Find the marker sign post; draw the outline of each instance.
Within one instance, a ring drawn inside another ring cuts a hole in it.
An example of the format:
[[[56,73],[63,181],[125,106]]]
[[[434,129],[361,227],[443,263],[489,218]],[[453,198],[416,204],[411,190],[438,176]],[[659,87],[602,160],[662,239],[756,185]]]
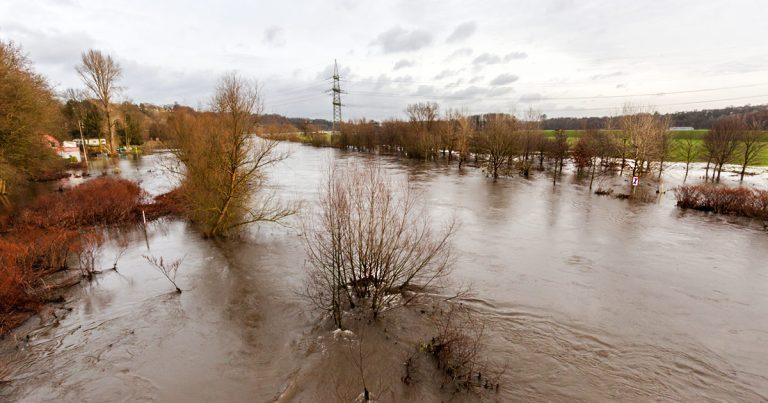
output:
[[[638,186],[639,182],[639,177],[637,176],[633,176],[632,181],[632,186],[634,187]]]

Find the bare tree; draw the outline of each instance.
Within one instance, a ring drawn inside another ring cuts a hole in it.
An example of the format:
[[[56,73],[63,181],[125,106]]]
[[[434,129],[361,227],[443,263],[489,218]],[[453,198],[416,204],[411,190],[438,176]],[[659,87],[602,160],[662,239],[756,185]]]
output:
[[[174,287],[176,293],[182,293],[182,290],[178,286],[176,282],[176,275],[178,270],[182,263],[182,259],[178,259],[168,262],[166,262],[162,256],[159,259],[153,256],[143,255],[143,256],[152,267],[159,271]]]
[[[714,165],[713,179],[719,183],[722,170],[724,165],[732,160],[741,139],[746,131],[746,124],[741,116],[726,116],[715,121],[712,126],[710,131],[704,136],[704,146],[707,151],[708,158]]]
[[[511,162],[513,157],[516,143],[514,135],[518,128],[517,119],[508,115],[492,115],[487,118],[483,128],[478,134],[478,149],[486,158],[486,170],[494,179],[498,178],[502,167]]]
[[[758,119],[753,117],[747,123],[748,127],[740,137],[740,142],[741,162],[740,181],[743,181],[746,171],[746,167],[755,163],[762,150],[766,147],[765,136],[763,132],[765,128],[762,122]]]
[[[697,158],[700,153],[700,149],[698,144],[694,138],[688,136],[676,143],[677,155],[682,157],[685,164],[684,184],[686,182],[689,171],[690,165]]]
[[[405,110],[409,116],[409,135],[410,139],[405,144],[408,154],[413,157],[427,159],[433,157],[439,144],[439,134],[437,129],[439,114],[439,104],[431,102],[426,102],[422,103],[409,104]]]
[[[463,164],[469,160],[471,143],[474,137],[474,128],[470,119],[466,113],[456,110],[449,110],[446,115],[445,130],[449,132],[449,137],[451,140],[451,151],[458,151],[458,159],[459,169],[461,169]]]
[[[118,63],[109,55],[105,55],[100,51],[91,49],[81,54],[81,64],[76,66],[76,70],[87,88],[100,103],[106,118],[106,131],[109,137],[109,150],[111,154],[116,153],[117,148],[117,144],[114,127],[111,115],[111,103],[116,91],[120,89],[117,85],[117,82],[121,76],[122,70]]]
[[[449,273],[451,261],[450,240],[456,224],[452,221],[439,233],[435,231],[426,212],[409,185],[392,179],[373,161],[366,165],[354,164],[332,167],[322,189],[317,213],[304,220],[305,244],[310,271],[306,294],[318,308],[331,314],[337,327],[342,327],[342,312],[349,308],[361,307],[369,312],[374,320],[389,305],[407,304],[419,289],[435,286],[437,281]]]
[[[181,111],[170,120],[176,158],[183,164],[183,168],[171,169],[182,176],[182,191],[190,218],[202,225],[205,236],[212,237],[224,236],[246,225],[258,222],[279,222],[296,211],[296,206],[280,204],[274,193],[266,191],[267,169],[285,159],[289,154],[277,151],[278,141],[263,139],[254,135],[262,107],[262,103],[258,85],[245,80],[233,73],[221,79],[211,103],[211,113],[195,114]]]
[[[82,151],[86,168],[86,171],[88,168],[88,154],[87,145],[84,138],[83,131],[83,122],[85,111],[83,111],[82,104],[86,99],[84,91],[70,88],[64,91],[64,97],[72,106],[72,113],[75,120],[80,137]]]

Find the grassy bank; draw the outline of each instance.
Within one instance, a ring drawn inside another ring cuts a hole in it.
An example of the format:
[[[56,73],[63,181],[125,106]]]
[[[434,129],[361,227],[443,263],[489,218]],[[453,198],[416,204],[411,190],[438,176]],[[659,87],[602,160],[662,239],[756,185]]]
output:
[[[672,136],[670,162],[679,162],[684,161],[680,145],[685,140],[692,139],[695,145],[699,150],[703,150],[703,138],[710,131],[706,129],[698,130],[676,131],[671,131]],[[762,166],[768,166],[768,146],[765,146],[757,156],[753,165]],[[570,145],[573,146],[580,137],[584,134],[584,130],[565,130]],[[544,130],[546,137],[554,138],[555,134],[555,130]],[[703,152],[693,162],[706,162]],[[620,135],[620,130],[607,131],[615,135]],[[768,131],[764,134],[768,139]]]

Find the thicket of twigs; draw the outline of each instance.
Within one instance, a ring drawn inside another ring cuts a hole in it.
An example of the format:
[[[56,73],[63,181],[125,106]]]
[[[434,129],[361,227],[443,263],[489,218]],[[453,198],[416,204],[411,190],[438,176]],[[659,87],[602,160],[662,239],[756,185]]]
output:
[[[91,277],[95,272],[100,249],[104,241],[103,230],[107,227],[140,222],[142,218],[141,210],[152,204],[143,204],[144,195],[139,186],[129,180],[109,178],[97,178],[66,191],[41,195],[1,227],[0,250],[0,333],[12,325],[9,321],[9,314],[15,311],[30,311],[36,309],[47,293],[44,277],[50,273],[69,268],[73,263],[84,277]]]
[[[469,392],[479,394],[486,392],[498,392],[501,385],[501,379],[506,367],[489,359],[485,344],[486,322],[475,313],[460,303],[442,301],[436,303],[430,313],[433,324],[433,336],[418,345],[414,354],[407,358],[404,364],[405,373],[401,380],[408,385],[419,381],[417,376],[420,357],[428,357],[442,376],[442,387],[448,387],[454,392]]]
[[[391,307],[407,303],[414,291],[433,286],[451,270],[451,250],[450,241],[456,225],[451,221],[442,231],[435,230],[425,210],[414,193],[406,183],[393,179],[376,164],[371,162],[365,165],[352,164],[332,167],[323,187],[317,212],[304,221],[305,247],[308,255],[309,277],[306,294],[318,308],[331,314],[337,327],[343,327],[343,313],[350,309],[361,308],[375,320],[380,313]]]
[[[731,187],[706,184],[701,185],[693,185],[681,186],[675,189],[675,193],[677,200],[677,206],[682,208],[713,212],[723,214],[729,214],[768,220],[768,191],[746,187]]]

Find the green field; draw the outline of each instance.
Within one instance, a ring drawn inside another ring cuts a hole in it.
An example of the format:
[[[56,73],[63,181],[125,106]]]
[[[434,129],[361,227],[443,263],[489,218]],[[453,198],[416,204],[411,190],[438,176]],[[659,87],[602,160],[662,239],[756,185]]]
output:
[[[693,139],[697,146],[701,151],[703,144],[703,138],[709,130],[706,129],[698,129],[700,130],[677,131],[672,131],[671,157],[672,161],[682,161],[684,159],[680,152],[678,145],[681,140],[689,139]],[[768,145],[766,145],[758,156],[754,165],[759,165],[763,166],[768,165]],[[564,130],[567,136],[570,144],[572,144],[583,135],[584,130]],[[556,130],[544,130],[545,134],[549,137],[554,137]],[[701,154],[695,162],[707,162]],[[619,130],[609,131],[618,135]]]

